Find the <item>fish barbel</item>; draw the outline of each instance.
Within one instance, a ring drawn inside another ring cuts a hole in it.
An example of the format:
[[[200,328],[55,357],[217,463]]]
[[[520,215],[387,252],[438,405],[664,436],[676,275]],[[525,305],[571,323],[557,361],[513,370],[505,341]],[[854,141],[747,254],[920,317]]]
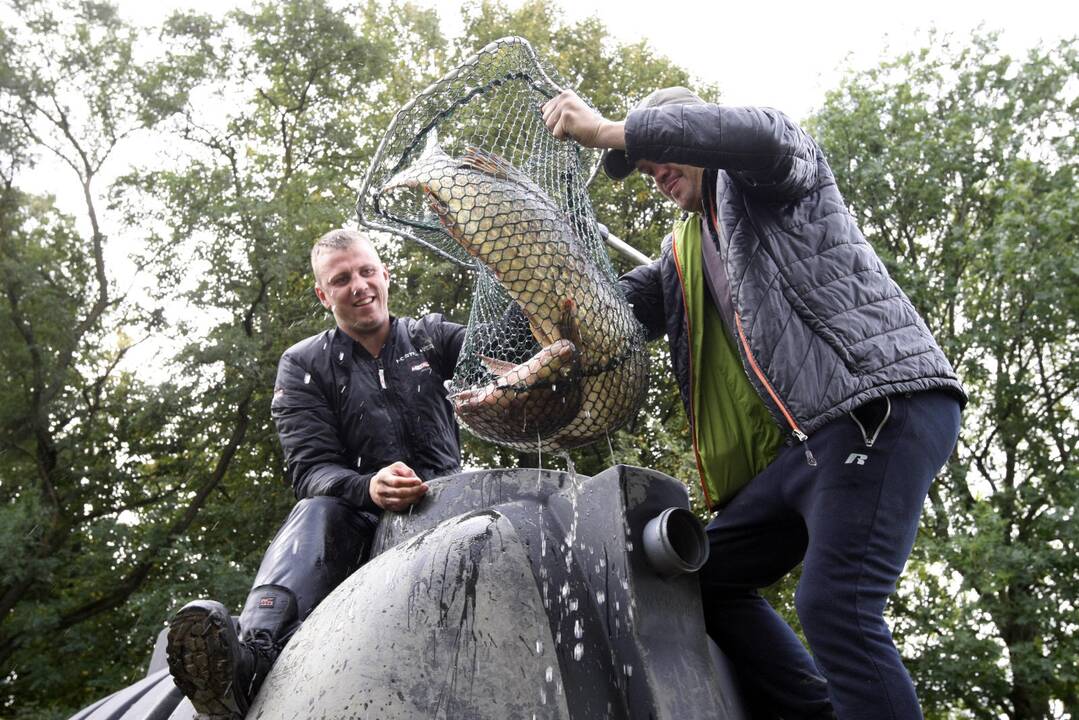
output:
[[[483,364],[496,379],[488,385],[460,392],[450,398],[461,420],[479,436],[521,449],[535,449],[558,450],[587,445],[626,423],[635,414],[643,398],[647,380],[641,328],[617,286],[600,269],[552,199],[524,172],[495,156],[473,149],[454,159],[436,146],[382,187],[380,193],[406,188],[422,192],[426,203],[437,216],[444,230],[468,253],[487,267],[519,308],[541,350],[524,363],[515,364],[492,358],[482,358]]]

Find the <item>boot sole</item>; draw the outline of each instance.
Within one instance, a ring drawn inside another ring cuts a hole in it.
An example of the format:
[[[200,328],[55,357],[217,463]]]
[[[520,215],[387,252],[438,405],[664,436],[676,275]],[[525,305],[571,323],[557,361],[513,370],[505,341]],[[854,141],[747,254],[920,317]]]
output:
[[[183,609],[171,620],[166,649],[167,662],[174,681],[200,715],[216,718],[238,720],[244,716],[246,708],[241,705],[234,691],[234,649],[227,638],[232,628],[226,629],[224,623],[232,623],[230,616],[223,617],[204,608],[196,607]]]

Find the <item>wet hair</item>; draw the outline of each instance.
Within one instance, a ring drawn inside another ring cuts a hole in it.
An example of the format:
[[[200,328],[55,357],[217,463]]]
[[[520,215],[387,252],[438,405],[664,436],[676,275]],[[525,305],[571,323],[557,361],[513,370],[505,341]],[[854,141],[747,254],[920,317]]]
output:
[[[310,255],[311,264],[316,283],[318,283],[317,260],[324,250],[341,250],[350,248],[358,243],[366,242],[378,258],[377,251],[366,233],[351,229],[339,228],[330,231],[318,238],[312,247]]]

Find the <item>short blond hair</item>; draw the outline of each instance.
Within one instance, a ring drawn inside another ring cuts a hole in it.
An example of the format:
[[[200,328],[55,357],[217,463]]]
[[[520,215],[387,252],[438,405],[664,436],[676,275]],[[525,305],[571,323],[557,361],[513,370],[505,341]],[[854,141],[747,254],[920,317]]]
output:
[[[317,260],[324,250],[343,250],[362,242],[367,243],[378,259],[377,250],[368,235],[361,231],[343,228],[339,228],[330,231],[318,238],[312,247],[310,255],[311,265],[316,284],[319,282],[317,266]]]

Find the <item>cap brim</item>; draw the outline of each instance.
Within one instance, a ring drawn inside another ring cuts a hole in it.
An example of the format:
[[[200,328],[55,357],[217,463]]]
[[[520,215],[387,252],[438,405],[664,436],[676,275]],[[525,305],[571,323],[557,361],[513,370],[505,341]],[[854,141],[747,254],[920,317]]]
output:
[[[635,167],[630,164],[624,150],[610,149],[603,154],[602,163],[605,174],[610,178],[614,180],[623,180],[634,172]]]

